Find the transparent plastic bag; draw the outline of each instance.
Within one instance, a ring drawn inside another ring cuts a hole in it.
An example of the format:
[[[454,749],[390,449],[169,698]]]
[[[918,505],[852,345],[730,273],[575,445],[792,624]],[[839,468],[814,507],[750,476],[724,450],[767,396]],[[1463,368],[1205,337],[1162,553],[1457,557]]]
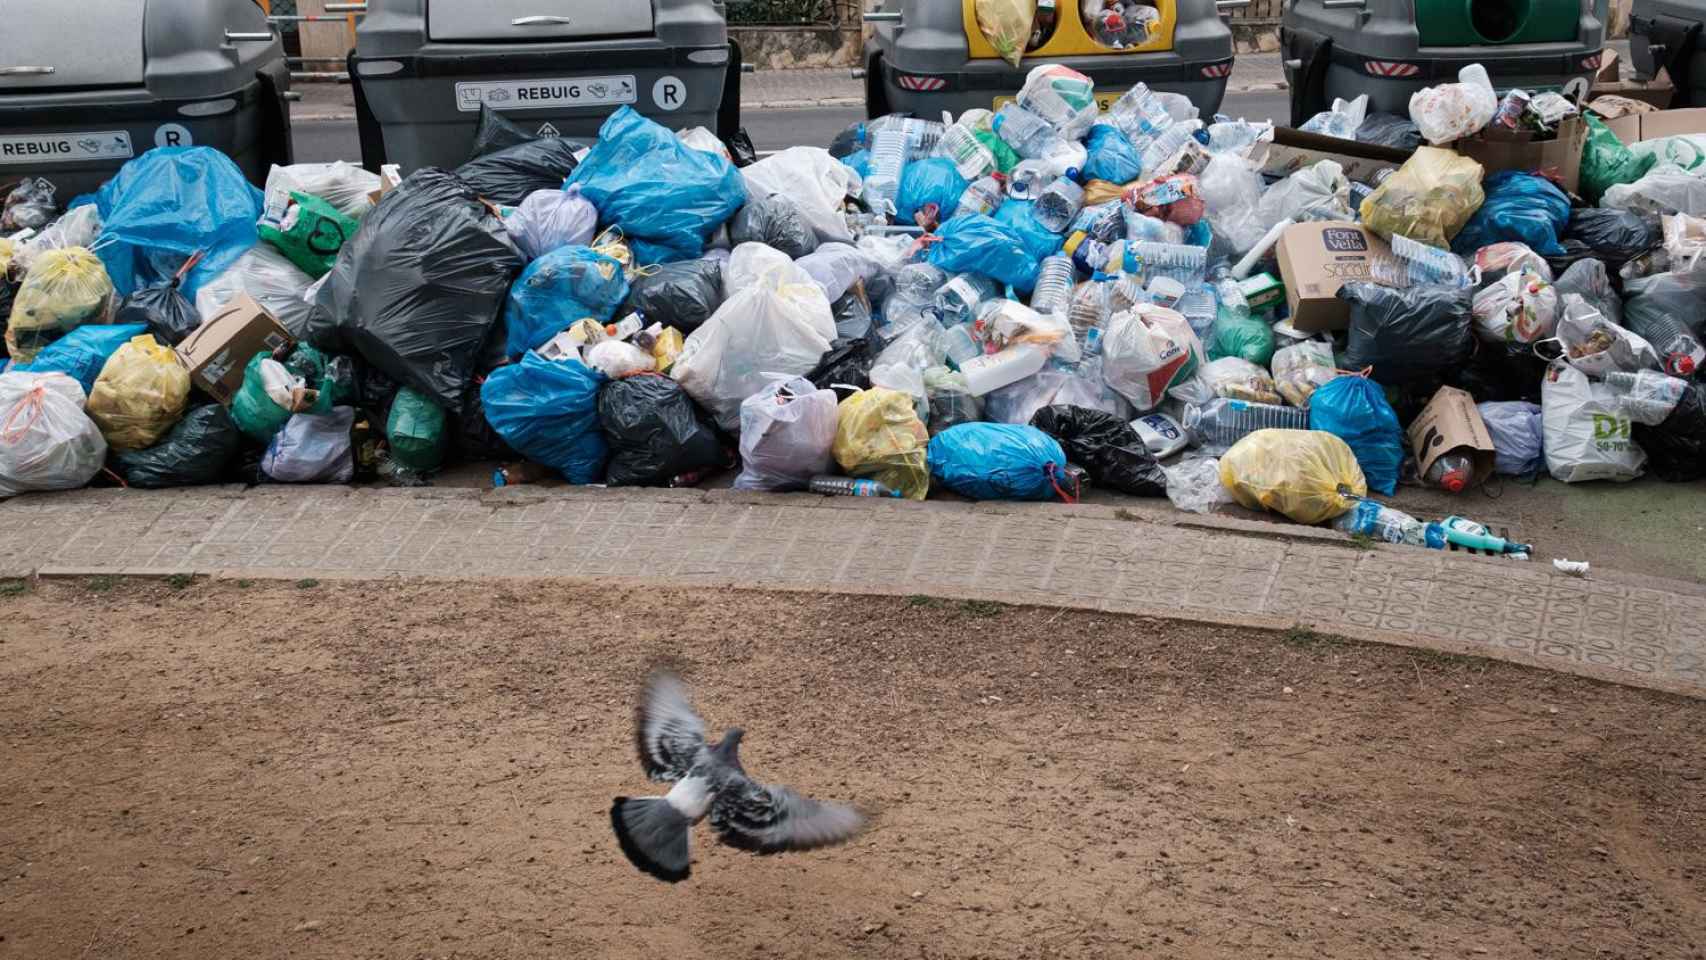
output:
[[[1171,503],[1178,509],[1200,514],[1212,514],[1217,507],[1233,503],[1234,497],[1221,481],[1219,459],[1211,457],[1186,457],[1169,467],[1163,467],[1166,480],[1166,493]]]
[[[656,361],[652,354],[631,343],[611,339],[594,344],[586,350],[585,363],[609,377],[617,378],[655,371]]]
[[[1336,97],[1329,110],[1318,113],[1305,122],[1298,130],[1304,133],[1312,133],[1341,139],[1354,140],[1367,115],[1368,95],[1363,93],[1350,102]]]
[[[1661,369],[1661,359],[1653,345],[1633,331],[1610,321],[1580,296],[1566,293],[1562,298],[1563,307],[1556,331],[1556,339],[1562,348],[1562,362],[1592,377],[1601,378],[1611,371],[1633,372],[1643,369]]]
[[[853,242],[843,211],[844,203],[859,176],[820,147],[796,146],[778,152],[739,170],[750,197],[782,194],[798,207],[801,215],[815,232],[817,241]]]
[[[345,215],[360,219],[373,207],[370,195],[381,188],[380,176],[353,164],[341,160],[329,163],[309,163],[270,167],[264,189],[263,222],[270,221],[276,226],[280,222],[294,191],[315,196],[330,203]]]
[[[1216,396],[1253,402],[1278,405],[1285,402],[1279,391],[1273,378],[1267,371],[1244,359],[1237,357],[1224,357],[1205,364],[1199,374]]]
[[[77,382],[62,373],[0,373],[0,497],[31,491],[74,489],[86,485],[104,465],[108,447],[98,427],[84,412],[85,394]]]
[[[347,483],[352,479],[354,470],[351,437],[355,416],[354,407],[336,407],[327,414],[300,413],[292,415],[271,441],[261,463],[262,472],[274,481],[293,483]]]
[[[68,212],[33,236],[17,244],[11,260],[11,269],[18,274],[26,275],[40,255],[50,250],[78,247],[88,248],[96,241],[102,226],[98,210],[93,204],[86,204]]]
[[[1682,213],[1694,216],[1706,216],[1706,179],[1689,173],[1673,166],[1657,166],[1632,182],[1615,184],[1606,190],[1600,204],[1606,208],[1623,209],[1654,216],[1667,214]]]
[[[1387,240],[1399,234],[1437,247],[1449,248],[1452,239],[1485,200],[1481,184],[1483,169],[1479,163],[1448,150],[1422,146],[1395,174],[1388,177],[1361,205],[1361,219],[1366,226]]]
[[[171,348],[161,345],[151,335],[143,334],[134,338],[119,348],[107,362],[88,397],[86,411],[100,428],[111,449],[118,451],[136,450],[150,447],[166,434],[183,414],[191,387],[189,376]]]
[[[890,390],[875,388],[856,393],[839,404],[837,430],[833,451],[836,461],[851,476],[876,480],[914,500],[925,500],[928,494],[930,474],[927,458],[929,436],[908,395]]]
[[[807,379],[777,380],[741,402],[740,449],[742,468],[733,485],[735,489],[780,491],[805,489],[813,477],[830,472],[839,419],[837,397],[833,390],[815,388]]]
[[[526,196],[518,206],[506,210],[503,218],[505,227],[521,252],[531,261],[563,247],[590,244],[595,236],[599,213],[580,193],[578,188],[534,191]]]
[[[101,260],[85,248],[73,247],[44,252],[17,290],[5,336],[8,353],[18,362],[27,363],[45,346],[81,325],[107,323],[115,302],[114,289]]]
[[[236,261],[230,268],[204,285],[194,296],[196,310],[204,324],[240,294],[246,294],[268,310],[294,337],[301,339],[306,336],[314,305],[303,297],[315,281],[270,244],[257,244]]]
[[[1324,160],[1298,170],[1271,187],[1262,195],[1257,210],[1257,219],[1265,228],[1288,218],[1299,222],[1307,220],[1354,220],[1355,214],[1350,205],[1350,184],[1339,162]]]
[[[1559,296],[1555,288],[1537,273],[1526,269],[1506,274],[1501,280],[1484,288],[1475,295],[1473,307],[1476,334],[1481,340],[1492,343],[1522,342],[1531,343],[1550,338],[1555,331],[1561,310]]]
[[[56,187],[52,182],[40,177],[23,179],[7,194],[3,210],[0,214],[0,232],[12,232],[27,229],[40,229],[52,220],[56,207],[55,201]]]
[[[1287,403],[1300,408],[1309,408],[1311,397],[1316,390],[1337,376],[1331,344],[1320,341],[1309,340],[1276,350],[1272,360],[1272,370],[1277,389]]]
[[[1368,490],[1364,476],[1350,447],[1336,435],[1316,430],[1260,430],[1239,441],[1219,460],[1220,479],[1238,503],[1250,509],[1275,511],[1299,523],[1313,525],[1331,520],[1352,509],[1355,499],[1365,498]]]
[[[1240,157],[1232,152],[1213,156],[1200,178],[1197,187],[1205,205],[1206,215],[1218,241],[1223,241],[1233,254],[1244,254],[1258,243],[1271,225],[1264,220],[1259,208],[1265,202],[1261,177]],[[1127,215],[1129,235],[1130,218],[1143,216],[1132,211]]]

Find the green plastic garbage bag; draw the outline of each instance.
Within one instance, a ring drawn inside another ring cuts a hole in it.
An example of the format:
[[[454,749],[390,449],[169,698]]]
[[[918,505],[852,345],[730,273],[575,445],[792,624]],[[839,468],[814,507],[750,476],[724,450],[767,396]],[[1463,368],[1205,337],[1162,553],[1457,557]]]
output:
[[[243,384],[233,397],[230,406],[231,419],[245,435],[262,442],[270,442],[294,413],[325,414],[331,412],[335,391],[334,384],[329,378],[321,380],[316,390],[307,386],[308,382],[264,351],[256,353],[246,366]]]
[[[358,230],[359,222],[341,212],[329,202],[314,195],[292,191],[290,203],[277,225],[263,219],[258,228],[259,235],[279,249],[290,261],[316,280],[330,271],[343,245]]]
[[[1210,361],[1228,357],[1240,358],[1264,368],[1268,366],[1275,351],[1275,340],[1272,328],[1268,324],[1246,312],[1222,311],[1217,318],[1205,348]]]
[[[446,447],[446,420],[444,410],[429,397],[411,387],[402,387],[393,400],[386,427],[386,437],[390,448],[392,462],[402,468],[419,473],[430,473],[443,465]]]
[[[1583,113],[1589,128],[1580,167],[1580,184],[1583,196],[1592,203],[1597,205],[1605,191],[1614,185],[1631,183],[1639,179],[1649,171],[1657,159],[1655,154],[1638,155],[1625,145],[1615,133],[1596,117]]]

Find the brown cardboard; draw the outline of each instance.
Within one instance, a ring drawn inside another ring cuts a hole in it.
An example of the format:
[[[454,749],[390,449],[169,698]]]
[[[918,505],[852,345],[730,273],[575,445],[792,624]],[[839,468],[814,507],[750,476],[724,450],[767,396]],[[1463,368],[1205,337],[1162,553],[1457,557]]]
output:
[[[1475,485],[1482,483],[1492,474],[1495,460],[1495,447],[1473,398],[1468,392],[1453,387],[1441,387],[1426,407],[1409,428],[1408,439],[1418,461],[1419,469],[1424,475],[1439,457],[1457,448],[1469,448],[1472,452]]]
[[[1349,323],[1349,305],[1338,297],[1339,288],[1349,280],[1367,280],[1377,259],[1391,256],[1388,245],[1378,236],[1355,223],[1312,221],[1293,225],[1285,230],[1277,244],[1277,256],[1291,314],[1291,323],[1299,330],[1309,332],[1344,329]]]
[[[1600,65],[1595,75],[1595,82],[1615,82],[1619,80],[1621,71],[1620,66],[1620,55],[1615,48],[1608,47],[1602,50]]]
[[[1658,109],[1668,108],[1674,99],[1676,90],[1667,73],[1661,69],[1660,75],[1651,81],[1643,82],[1632,80],[1597,82],[1592,86],[1589,95],[1589,100],[1606,95],[1614,95],[1646,102]]]
[[[1664,110],[1641,114],[1641,131],[1639,139],[1646,140],[1688,134],[1706,133],[1706,108],[1688,108],[1686,109]]]
[[[258,352],[276,353],[294,345],[295,341],[278,320],[246,294],[240,294],[226,304],[177,347],[176,352],[194,382],[222,404],[228,404],[242,384],[246,365]]]
[[[1270,177],[1283,177],[1325,159],[1340,163],[1348,179],[1371,183],[1377,170],[1400,167],[1410,156],[1409,152],[1394,148],[1302,132],[1289,128],[1277,128],[1261,172]]]
[[[1543,141],[1515,139],[1504,136],[1484,134],[1459,140],[1453,145],[1457,152],[1482,164],[1487,175],[1503,170],[1533,171],[1556,170],[1565,189],[1573,194],[1578,189],[1580,164],[1587,133],[1586,124],[1573,115],[1560,122],[1557,138]]]
[[[370,192],[368,196],[371,204],[377,205],[384,195],[401,183],[400,165],[394,164],[383,164],[379,173],[380,185],[378,189]]]

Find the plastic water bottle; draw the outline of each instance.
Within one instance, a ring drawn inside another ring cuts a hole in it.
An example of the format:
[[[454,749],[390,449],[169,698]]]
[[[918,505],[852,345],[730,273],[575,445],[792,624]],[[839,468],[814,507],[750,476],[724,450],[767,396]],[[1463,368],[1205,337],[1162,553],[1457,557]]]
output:
[[[822,475],[812,478],[808,487],[811,492],[829,496],[882,497],[899,498],[902,493],[874,480]]]
[[[1403,512],[1372,500],[1357,500],[1353,509],[1333,522],[1334,529],[1353,536],[1363,536],[1388,543],[1425,546],[1427,524]]]
[[[1618,394],[1620,408],[1632,421],[1650,426],[1658,426],[1668,418],[1682,398],[1688,385],[1687,381],[1650,370],[1642,370],[1635,372],[1612,371],[1605,375],[1605,385]]]
[[[1217,317],[1218,305],[1214,292],[1204,283],[1189,288],[1173,309],[1183,315],[1199,339],[1206,340]]]
[[[1093,280],[1076,286],[1068,310],[1068,321],[1079,343],[1082,354],[1087,357],[1099,354],[1102,333],[1110,316],[1110,295],[1114,284],[1104,280]]]
[[[993,130],[1021,156],[1027,159],[1040,159],[1051,145],[1051,141],[1060,139],[1059,135],[1047,121],[1014,102],[1010,102],[1002,107],[996,114],[992,122]]]
[[[873,134],[872,162],[870,175],[864,181],[863,199],[872,210],[892,216],[901,178],[907,163],[907,132],[905,128],[889,127]]]
[[[1012,199],[1035,200],[1048,180],[1046,166],[1041,161],[1026,160],[1014,167],[1009,176],[1008,194]]]
[[[1108,110],[1108,117],[1134,144],[1139,146],[1173,124],[1172,117],[1161,102],[1146,85],[1140,82],[1119,98]]]
[[[1149,242],[1128,243],[1126,258],[1129,272],[1148,278],[1159,276],[1169,276],[1190,286],[1203,282],[1207,264],[1207,249],[1192,245]]]
[[[1186,407],[1184,426],[1198,442],[1219,447],[1229,447],[1251,433],[1264,429],[1308,430],[1308,415],[1306,410],[1277,405],[1222,398],[1217,398],[1205,404]]]
[[[997,170],[997,162],[992,152],[966,127],[956,125],[945,129],[937,149],[937,155],[952,159],[961,177],[969,181],[975,181],[987,176]]]
[[[1474,461],[1469,453],[1455,450],[1441,455],[1429,468],[1424,477],[1425,483],[1452,493],[1460,493],[1469,487],[1474,479]]]
[[[948,328],[946,332],[946,356],[956,370],[963,364],[983,354],[983,346],[972,323],[962,323]]]
[[[1673,376],[1687,378],[1706,365],[1706,349],[1682,320],[1647,310],[1637,311],[1626,311],[1626,325],[1637,334],[1649,341],[1661,356],[1665,372]]]
[[[1043,190],[1036,203],[1033,213],[1039,224],[1052,233],[1064,233],[1076,217],[1083,204],[1084,190],[1072,177],[1073,171],[1068,171],[1068,175],[1057,179]]]
[[[905,123],[910,160],[924,159],[935,154],[946,131],[947,127],[942,122],[910,117]]]
[[[950,326],[975,319],[978,306],[984,302],[997,296],[1000,291],[995,281],[977,274],[964,273],[956,276],[941,287],[935,294],[934,302],[944,324]]]
[[[1069,308],[1075,276],[1075,269],[1071,258],[1061,255],[1053,255],[1042,260],[1030,304],[1033,310],[1043,314],[1065,313]]]
[[[970,184],[962,195],[959,205],[954,212],[954,216],[978,213],[989,215],[994,213],[1005,200],[1007,195],[1006,178],[997,172],[977,179]]]
[[[1472,286],[1473,282],[1467,263],[1461,258],[1447,250],[1416,241],[1402,235],[1393,235],[1391,244],[1394,260],[1375,263],[1373,267],[1376,279],[1391,285],[1403,287],[1420,284],[1442,284],[1457,287]]]
[[[1183,123],[1176,123],[1162,131],[1142,150],[1141,161],[1145,175],[1149,175],[1160,167],[1189,142],[1196,140],[1196,134],[1202,127],[1201,121],[1190,121]]]

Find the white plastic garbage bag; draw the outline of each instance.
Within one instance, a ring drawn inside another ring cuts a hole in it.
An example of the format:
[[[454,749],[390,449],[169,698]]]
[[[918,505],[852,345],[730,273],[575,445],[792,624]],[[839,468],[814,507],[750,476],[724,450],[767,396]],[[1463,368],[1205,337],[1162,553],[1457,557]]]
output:
[[[856,177],[851,168],[834,158],[822,147],[796,146],[779,152],[743,168],[741,172],[750,196],[760,197],[775,193],[782,194],[797,205],[804,219],[812,227],[820,242],[836,241],[850,243],[853,239],[842,212],[843,204]]]
[[[598,212],[591,203],[582,197],[579,184],[565,190],[557,189],[540,190],[529,194],[517,207],[507,209],[504,218],[504,226],[523,254],[531,261],[563,246],[588,245],[593,239],[598,225]]]
[[[84,412],[86,396],[78,381],[64,374],[0,373],[0,497],[31,491],[74,489],[87,484],[104,464],[108,446],[96,424]]]
[[[695,150],[720,156],[732,163],[733,159],[726,145],[706,128],[701,126],[677,132],[678,139],[686,146]]]
[[[1149,304],[1139,304],[1112,317],[1103,340],[1103,374],[1107,384],[1126,398],[1142,413],[1154,409],[1170,389],[1191,382],[1204,362],[1203,348],[1184,317],[1175,311]]]
[[[1601,207],[1623,209],[1647,215],[1660,215],[1682,213],[1694,216],[1706,216],[1706,179],[1672,165],[1661,165],[1654,168],[1633,183],[1613,185],[1606,190],[1601,202]]]
[[[1590,380],[1581,370],[1563,363],[1553,363],[1542,383],[1542,411],[1545,457],[1552,478],[1568,483],[1597,480],[1630,481],[1641,475],[1648,456],[1632,439],[1632,422],[1612,388]]]
[[[932,317],[926,317],[911,326],[884,349],[875,359],[869,373],[871,386],[891,389],[911,395],[921,409],[921,419],[928,418],[928,397],[924,381],[924,371],[945,362],[947,354],[947,335],[940,323]]]
[[[787,256],[760,243],[737,246],[725,271],[726,300],[709,319],[687,338],[682,352],[670,372],[694,399],[712,413],[724,430],[738,430],[741,402],[779,377],[799,376],[811,371],[837,334],[831,307],[821,288]]]
[[[795,261],[824,291],[826,298],[832,302],[839,300],[856,282],[873,278],[882,268],[875,258],[856,247],[842,243],[827,243],[821,245],[812,253]]]
[[[1483,68],[1477,64],[1464,68],[1459,75],[1460,82],[1425,88],[1412,95],[1409,105],[1410,116],[1423,138],[1433,145],[1443,145],[1481,131],[1492,119],[1498,107],[1498,98]]]
[[[370,195],[381,188],[380,176],[342,160],[329,163],[310,163],[271,167],[266,180],[262,221],[278,226],[291,202],[290,193],[297,192],[312,195],[327,201],[347,216],[360,219],[373,207]]]
[[[1531,343],[1551,337],[1557,326],[1560,310],[1559,298],[1555,288],[1538,273],[1527,269],[1509,272],[1500,280],[1480,290],[1473,299],[1474,332],[1482,341],[1499,344],[1510,342]]]
[[[354,407],[335,407],[330,414],[319,415],[295,413],[270,443],[261,463],[262,472],[275,481],[298,483],[346,483],[352,478],[354,465],[351,444],[351,435],[355,414]]]
[[[1287,218],[1301,222],[1308,220],[1327,220],[1350,221],[1356,219],[1350,205],[1350,185],[1341,164],[1332,160],[1323,160],[1300,169],[1268,189],[1257,206],[1258,220],[1268,226]]]
[[[103,226],[96,204],[87,204],[70,211],[35,235],[17,244],[12,260],[14,275],[21,275],[27,273],[39,255],[49,250],[77,247],[90,248]]]
[[[262,242],[251,248],[227,270],[206,284],[196,294],[195,305],[202,322],[209,320],[240,293],[246,293],[270,312],[297,339],[305,338],[313,306],[303,295],[315,281],[292,263],[270,243]]]
[[[1350,101],[1336,97],[1329,110],[1318,113],[1309,119],[1299,128],[1300,132],[1311,133],[1353,141],[1357,131],[1365,120],[1369,98],[1366,93]]]
[[[1206,215],[1212,227],[1217,241],[1224,240],[1233,253],[1244,254],[1261,240],[1272,223],[1264,223],[1259,211],[1264,196],[1261,177],[1237,153],[1220,153],[1212,158],[1199,178],[1198,189],[1205,205]]]
[[[585,358],[586,364],[600,371],[608,377],[615,378],[656,370],[656,361],[652,354],[627,341],[610,339],[596,343],[586,349]]]
[[[1556,338],[1563,351],[1562,361],[1590,376],[1600,378],[1613,371],[1634,372],[1643,369],[1661,369],[1661,360],[1658,353],[1648,341],[1632,331],[1608,320],[1577,294],[1565,294],[1562,299],[1562,311],[1556,327]]]
[[[832,449],[838,425],[838,397],[832,389],[818,389],[802,377],[790,380],[777,380],[744,400],[740,408],[740,452],[743,469],[732,485],[737,489],[779,491],[805,489],[815,475],[834,473]]]

